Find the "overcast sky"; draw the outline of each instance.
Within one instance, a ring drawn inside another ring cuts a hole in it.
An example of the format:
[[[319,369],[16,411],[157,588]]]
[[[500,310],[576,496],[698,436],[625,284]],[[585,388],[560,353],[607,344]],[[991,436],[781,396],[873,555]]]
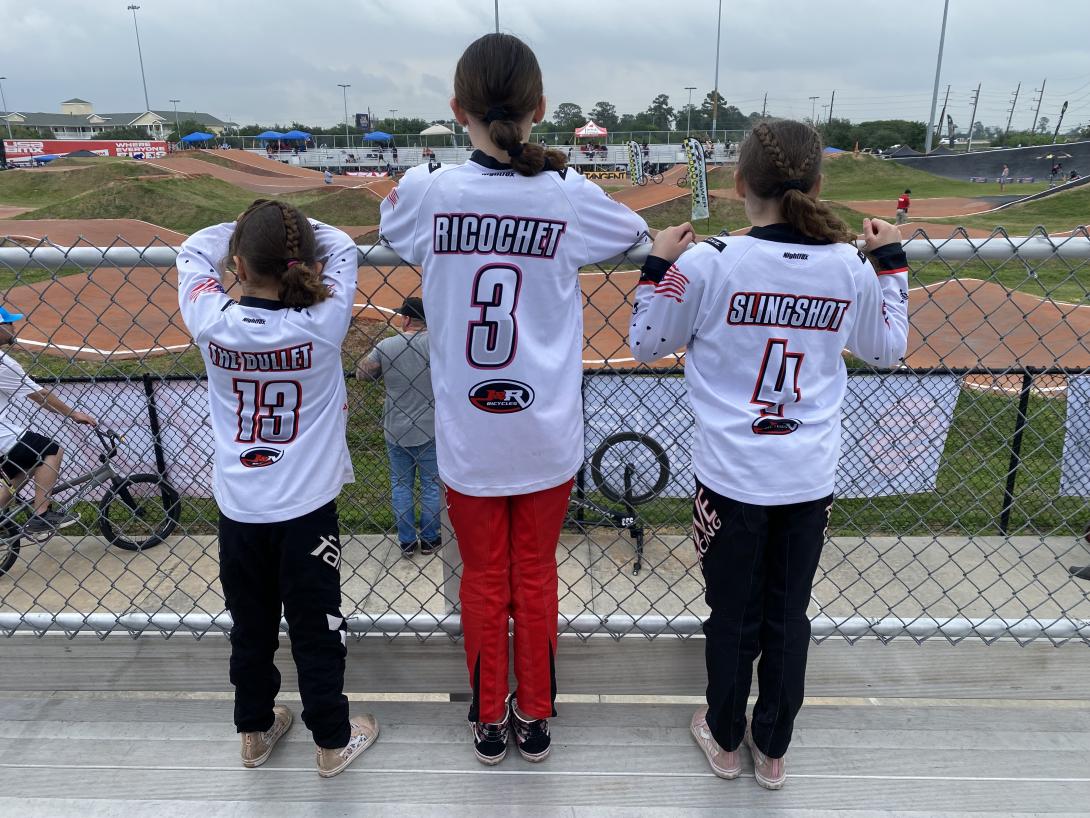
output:
[[[465,44],[493,27],[493,0],[303,0],[141,0],[138,18],[151,108],[171,109],[170,98],[180,98],[179,109],[206,111],[235,122],[332,124],[344,120],[340,83],[348,83],[348,110],[437,119],[447,117],[453,67]],[[836,88],[835,114],[857,121],[879,118],[928,119],[943,0],[724,0],[719,85],[722,95],[745,112],[760,110],[765,92],[771,114],[809,117],[814,94],[818,118]],[[621,113],[645,109],[655,94],[667,92],[676,108],[686,103],[685,86],[698,86],[694,101],[714,86],[716,0],[500,0],[500,28],[523,38],[534,48],[542,65],[550,114],[564,100],[589,108],[601,98],[613,102]],[[1054,122],[1065,98],[1071,102],[1064,126],[1090,122],[1090,54],[1084,32],[1090,17],[1090,0],[952,0],[939,104],[948,82],[952,85],[949,110],[960,127],[969,121],[972,91],[983,82],[978,120],[1004,126],[1013,90],[1022,82],[1013,127],[1028,128],[1033,121],[1035,89],[1048,77],[1041,114]],[[144,109],[132,16],[123,0],[0,0],[0,77],[11,110],[58,112],[60,101],[77,96],[93,102],[98,112]]]

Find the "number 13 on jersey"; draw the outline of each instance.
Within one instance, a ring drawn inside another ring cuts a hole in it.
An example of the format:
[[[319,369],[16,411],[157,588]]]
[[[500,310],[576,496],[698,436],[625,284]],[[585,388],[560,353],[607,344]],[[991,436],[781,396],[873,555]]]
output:
[[[474,277],[471,294],[471,306],[480,310],[479,316],[469,322],[467,332],[466,355],[470,366],[481,369],[498,369],[508,366],[513,359],[517,348],[518,331],[516,313],[521,285],[522,274],[519,268],[509,264],[489,264],[479,269]]]

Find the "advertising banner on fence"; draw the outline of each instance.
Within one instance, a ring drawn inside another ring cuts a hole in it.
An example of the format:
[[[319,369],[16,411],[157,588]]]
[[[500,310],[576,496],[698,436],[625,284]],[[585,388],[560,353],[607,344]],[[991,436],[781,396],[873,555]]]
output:
[[[630,141],[626,144],[628,160],[628,176],[634,186],[646,183],[645,176],[642,147],[637,141]]]
[[[842,453],[836,480],[837,497],[870,497],[928,492],[935,489],[939,465],[961,384],[957,376],[862,376],[849,377],[842,428]],[[654,438],[666,451],[672,475],[662,497],[690,497],[694,486],[690,454],[693,418],[682,377],[623,375],[588,375],[585,382],[586,455],[588,459],[605,438],[618,431],[637,431]]]
[[[167,145],[166,141],[150,140],[56,140],[34,139],[12,139],[4,141],[8,161],[28,159],[41,155],[63,155],[77,151],[88,151],[101,156],[119,156],[128,157],[159,158],[167,155]]]
[[[1063,444],[1059,496],[1090,496],[1090,376],[1070,376],[1068,380],[1067,401],[1067,411],[1065,423],[1065,436]]]
[[[691,190],[691,216],[692,220],[708,219],[710,215],[707,180],[706,162],[703,145],[695,138],[689,137],[682,141],[684,147],[688,165],[688,174]]]

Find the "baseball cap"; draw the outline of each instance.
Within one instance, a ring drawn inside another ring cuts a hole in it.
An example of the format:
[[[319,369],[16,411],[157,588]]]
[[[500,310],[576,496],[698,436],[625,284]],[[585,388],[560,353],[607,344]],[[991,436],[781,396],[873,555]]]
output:
[[[421,298],[417,297],[407,297],[404,301],[401,307],[394,311],[396,314],[405,315],[420,321],[426,321],[424,306]]]
[[[12,323],[23,319],[25,315],[17,313],[13,313],[2,307],[0,307],[0,324]]]

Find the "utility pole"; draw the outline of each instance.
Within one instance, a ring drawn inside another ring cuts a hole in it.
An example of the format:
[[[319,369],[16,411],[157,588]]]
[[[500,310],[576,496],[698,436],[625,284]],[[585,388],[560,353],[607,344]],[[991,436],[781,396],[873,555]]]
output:
[[[1065,101],[1061,109],[1060,115],[1055,129],[1052,144],[1056,144],[1061,125],[1068,108],[1068,101]]]
[[[1010,108],[1008,122],[1004,134],[1004,139],[1005,141],[1010,131],[1012,120],[1020,90],[1020,82],[1019,82],[1014,93]]]
[[[177,138],[180,140],[181,136],[180,131],[180,126],[179,122],[177,104],[181,100],[177,99],[170,99],[169,101],[173,104]]]
[[[972,142],[974,130],[975,129],[976,117],[981,87],[981,83],[979,83],[973,97],[973,105],[970,120],[970,125],[968,142],[967,153],[971,153],[972,149]]]
[[[939,141],[941,144],[941,135],[943,122],[946,117],[946,114],[951,86],[948,84],[942,110],[938,118],[936,126],[936,133],[939,137]]]
[[[834,89],[831,96],[831,100],[828,107],[828,121],[830,124],[833,117],[833,109],[835,101],[836,90]]]
[[[338,87],[341,87],[344,101],[345,132],[346,138],[346,148],[351,147],[349,132],[349,125],[347,103],[347,88],[352,86],[349,84],[338,84]]]
[[[761,115],[762,119],[766,117],[767,113],[767,92],[765,92],[762,107],[762,111]]]
[[[821,97],[817,96],[810,96],[809,99],[812,105],[811,124],[816,126],[816,101]]]
[[[688,86],[684,89],[688,91],[687,119],[686,138],[690,136],[691,117],[692,109],[692,92],[697,88],[694,86]]]
[[[145,110],[150,112],[150,104],[148,100],[148,96],[146,84],[140,39],[137,21],[136,11],[140,9],[140,5],[128,5],[127,10],[133,11],[134,26],[138,48],[138,54],[145,101]]]
[[[943,53],[948,17],[949,0],[945,0],[936,68],[933,90],[933,94],[930,118],[926,135],[924,154],[930,153],[935,123],[935,119]]]
[[[713,106],[712,119],[711,138],[714,145],[717,121],[717,111],[719,98],[718,85],[720,44],[721,26],[722,0],[719,0],[718,7],[717,28],[716,49],[715,74],[713,92]]]
[[[1045,88],[1047,81],[1047,77],[1042,83],[1042,87],[1035,90],[1038,95],[1035,100],[1036,104],[1033,126],[1031,128],[1031,134],[1035,134],[1038,121]]]
[[[11,113],[7,110],[6,98],[3,97],[2,81],[8,79],[5,77],[0,77],[0,106],[2,104],[5,115],[5,121],[7,126],[8,138],[12,139],[11,121],[6,116]]]

